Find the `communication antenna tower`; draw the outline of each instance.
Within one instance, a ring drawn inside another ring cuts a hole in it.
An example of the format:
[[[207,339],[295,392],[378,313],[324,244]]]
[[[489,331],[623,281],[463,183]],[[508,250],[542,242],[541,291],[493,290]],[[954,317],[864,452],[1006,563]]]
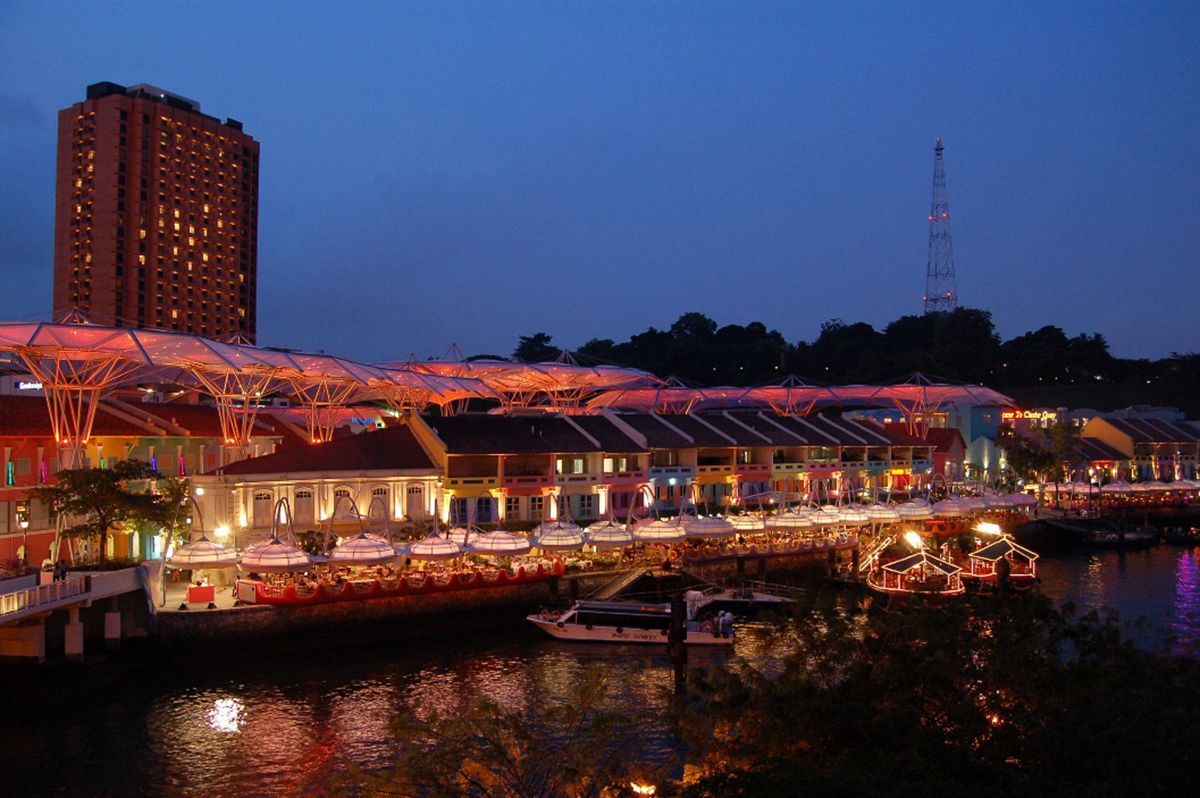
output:
[[[943,158],[943,144],[939,137],[936,141],[932,199],[930,215],[930,228],[926,286],[924,301],[924,313],[929,313],[950,311],[957,308],[958,302],[955,284],[955,275]]]

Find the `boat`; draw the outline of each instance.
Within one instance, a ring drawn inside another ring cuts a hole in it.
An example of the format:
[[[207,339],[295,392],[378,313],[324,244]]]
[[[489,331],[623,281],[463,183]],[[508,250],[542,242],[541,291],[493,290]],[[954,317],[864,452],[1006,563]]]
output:
[[[891,596],[899,595],[926,598],[959,596],[966,592],[961,576],[962,568],[934,555],[924,548],[905,557],[884,563],[868,572],[866,580],[867,587],[876,592]]]
[[[1200,544],[1200,530],[1196,527],[1174,527],[1172,528],[1165,528],[1162,532],[1162,538],[1164,542],[1172,544],[1185,545],[1195,545]]]
[[[1160,536],[1156,530],[1143,528],[1110,530],[1112,529],[1097,528],[1083,531],[1081,541],[1092,546],[1111,548],[1139,548],[1152,546],[1158,542]]]
[[[684,599],[690,617],[701,618],[707,613],[712,613],[719,610],[731,612],[738,616],[745,616],[760,611],[782,612],[796,603],[795,595],[800,594],[798,589],[779,586],[771,586],[772,592],[767,592],[765,583],[745,583],[738,586],[712,586],[702,590],[690,590],[685,593]]]
[[[994,589],[998,587],[1001,573],[1007,568],[1007,579],[1009,588],[1018,591],[1028,590],[1037,582],[1036,569],[1036,561],[1039,555],[1031,550],[1019,544],[1009,536],[1005,536],[969,554],[967,558],[967,566],[960,575],[966,585],[976,589]]]
[[[1157,530],[1146,528],[1128,529],[1116,526],[1113,519],[1089,519],[1062,517],[1046,518],[1047,525],[1073,535],[1081,544],[1107,548],[1138,548],[1151,546],[1158,542],[1159,536]]]
[[[672,620],[671,605],[609,601],[579,601],[566,611],[544,610],[527,618],[533,624],[557,639],[574,641],[640,644],[667,644]],[[686,633],[685,643],[689,645],[731,646],[735,640],[731,625],[721,623],[715,615],[713,618],[689,619],[684,622]]]

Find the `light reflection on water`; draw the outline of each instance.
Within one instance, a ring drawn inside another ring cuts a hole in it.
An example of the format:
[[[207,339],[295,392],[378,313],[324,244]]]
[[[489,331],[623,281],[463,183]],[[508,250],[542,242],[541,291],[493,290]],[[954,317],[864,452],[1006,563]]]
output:
[[[1180,644],[1200,642],[1200,548],[1160,545],[1136,551],[1067,549],[1045,553],[1037,563],[1042,590],[1058,601],[1073,601],[1082,613],[1106,607],[1118,611],[1120,619],[1136,638],[1151,645],[1161,641],[1165,633],[1175,634]],[[1153,628],[1145,630],[1134,629],[1135,622],[1143,617]]]
[[[610,670],[609,708],[666,710],[672,687],[672,665],[660,648],[560,644],[522,626],[494,633],[253,660],[175,667],[168,673],[146,673],[88,699],[74,709],[19,726],[0,718],[0,750],[6,751],[6,783],[19,793],[71,796],[261,796],[314,795],[350,763],[382,768],[389,763],[388,721],[409,706],[448,715],[475,697],[485,697],[513,711],[571,699],[592,665]],[[1183,642],[1200,640],[1200,550],[1160,546],[1144,551],[1123,553],[1068,550],[1045,553],[1038,564],[1044,590],[1056,600],[1074,599],[1083,611],[1110,605],[1127,621],[1144,614],[1157,626],[1170,625]],[[753,624],[744,624],[734,652],[705,649],[689,651],[689,667],[730,667],[740,657],[762,672],[778,669],[782,647],[761,648]],[[673,742],[664,723],[659,750],[668,750]]]

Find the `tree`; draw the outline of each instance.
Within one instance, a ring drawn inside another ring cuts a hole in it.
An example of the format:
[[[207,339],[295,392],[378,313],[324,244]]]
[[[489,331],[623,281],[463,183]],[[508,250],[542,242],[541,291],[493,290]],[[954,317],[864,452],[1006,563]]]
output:
[[[108,468],[82,468],[59,471],[55,485],[32,488],[29,494],[47,505],[53,518],[62,515],[76,521],[63,529],[63,536],[75,538],[99,538],[99,557],[101,564],[107,560],[107,542],[110,531],[126,523],[161,523],[164,518],[163,507],[158,497],[149,492],[148,487],[140,491],[133,490],[130,483],[151,480],[154,476],[150,466],[142,461],[128,460],[119,462]]]
[[[773,675],[742,667],[694,672],[679,726],[689,749],[690,780],[679,793],[688,798],[758,798],[765,795],[887,796],[958,795],[993,796],[1176,795],[1195,783],[1194,737],[1200,733],[1200,665],[1189,655],[1139,649],[1123,638],[1118,618],[1093,613],[1078,618],[1069,605],[1059,611],[1047,597],[1036,593],[1013,603],[982,599],[943,607],[912,606],[898,612],[873,612],[822,597],[760,643],[781,659]]]
[[[146,519],[154,534],[163,534],[165,538],[162,551],[166,553],[172,543],[180,542],[190,534],[191,527],[192,495],[191,481],[185,478],[164,476],[158,479],[155,488],[157,499],[154,517]]]
[[[1031,439],[1017,435],[1011,422],[1005,422],[998,427],[996,438],[997,446],[1004,452],[1006,465],[1016,479],[1029,480],[1037,480],[1039,476],[1051,470],[1054,465],[1053,458],[1047,450]]]
[[[550,345],[553,337],[543,332],[538,332],[531,336],[521,336],[518,345],[513,353],[513,359],[527,363],[533,363],[549,361],[557,357],[560,350]]]

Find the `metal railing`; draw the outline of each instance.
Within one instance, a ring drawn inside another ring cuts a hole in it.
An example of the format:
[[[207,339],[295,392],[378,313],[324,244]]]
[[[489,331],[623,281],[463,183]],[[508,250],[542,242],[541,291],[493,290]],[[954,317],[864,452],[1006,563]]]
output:
[[[42,605],[51,604],[81,595],[88,592],[87,578],[76,578],[42,585],[11,593],[0,595],[0,618]]]

